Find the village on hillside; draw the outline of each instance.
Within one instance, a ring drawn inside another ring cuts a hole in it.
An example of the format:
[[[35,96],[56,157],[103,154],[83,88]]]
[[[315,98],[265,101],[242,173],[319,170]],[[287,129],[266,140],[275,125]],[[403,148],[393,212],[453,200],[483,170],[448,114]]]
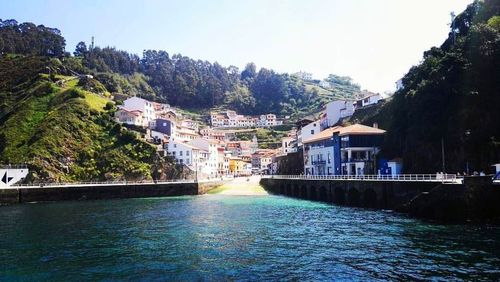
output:
[[[144,130],[143,138],[152,144],[156,145],[160,154],[173,158],[178,165],[188,168],[199,179],[227,176],[248,176],[254,174],[286,174],[333,175],[395,174],[401,172],[401,164],[397,160],[385,163],[377,169],[376,157],[385,132],[376,125],[368,126],[357,124],[341,126],[342,121],[352,116],[356,110],[374,105],[383,100],[381,95],[372,93],[357,101],[345,100],[332,101],[325,105],[318,119],[303,119],[294,123],[292,129],[281,139],[281,145],[274,149],[260,148],[259,141],[255,135],[249,140],[240,140],[234,132],[240,129],[257,128],[270,128],[283,125],[285,119],[280,119],[273,113],[257,116],[245,116],[231,110],[210,113],[208,126],[183,117],[177,110],[169,105],[150,101],[137,97],[127,98],[118,108],[115,114],[116,121],[130,128]]]

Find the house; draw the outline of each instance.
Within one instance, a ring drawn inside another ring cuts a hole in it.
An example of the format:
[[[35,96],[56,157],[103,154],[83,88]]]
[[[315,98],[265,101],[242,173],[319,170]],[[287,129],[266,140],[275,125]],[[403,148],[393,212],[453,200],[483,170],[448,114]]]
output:
[[[312,136],[320,132],[321,130],[321,120],[316,120],[302,127],[301,132],[301,137],[302,141],[305,140],[309,139]]]
[[[300,78],[304,80],[308,81],[312,80],[312,73],[309,73],[304,71],[301,71],[297,72],[292,74],[292,75]]]
[[[297,145],[296,147],[297,142],[296,137],[293,137],[287,136],[282,138],[281,154],[285,155],[289,153],[296,152],[297,150]]]
[[[233,156],[238,156],[252,154],[255,150],[256,147],[254,141],[251,141],[242,140],[238,141],[230,141],[226,143],[226,149],[231,152]]]
[[[252,168],[255,172],[259,172],[260,173],[265,172],[269,168],[268,167],[272,162],[272,158],[275,153],[275,151],[270,149],[260,149],[251,155],[252,159],[251,160]]]
[[[332,139],[333,133],[339,129],[339,127],[332,127],[313,135],[308,138],[303,140],[304,146],[304,170],[306,175],[334,175],[333,149],[333,143]]]
[[[219,176],[218,172],[219,166],[219,162],[218,158],[219,154],[218,150],[219,144],[216,140],[209,140],[201,138],[196,138],[186,143],[192,146],[208,152],[208,157],[205,165],[204,170],[209,177],[214,177]]]
[[[173,157],[176,161],[177,164],[184,165],[188,166],[191,170],[196,171],[202,171],[202,169],[205,165],[208,152],[196,147],[180,141],[170,140],[167,145],[167,155]]]
[[[220,113],[214,112],[210,112],[210,121],[212,126],[215,127],[265,127],[278,125],[282,124],[282,121],[277,119],[276,115],[271,113],[258,117],[246,116],[237,114],[236,112],[231,110],[226,110],[228,111]]]
[[[323,80],[319,82],[319,85],[324,88],[328,88],[326,89],[332,88],[332,84],[329,82],[325,80]]]
[[[384,135],[386,131],[376,127],[372,127],[359,124],[355,124],[350,126],[337,128],[333,133],[333,148],[334,170],[334,174],[339,175],[353,175],[376,174],[376,155],[379,151],[379,148],[383,141]]]
[[[115,114],[115,119],[117,122],[131,125],[140,126],[144,126],[144,123],[142,111],[138,110],[131,110],[123,108],[118,108],[118,109]]]
[[[356,109],[364,107],[371,105],[376,104],[380,101],[384,99],[382,95],[378,93],[364,92],[364,96],[363,98],[356,101]]]
[[[339,122],[342,119],[353,115],[354,109],[353,101],[345,100],[339,100],[333,101],[328,103],[325,107],[325,112],[320,121],[322,130],[329,127],[333,126]]]
[[[217,171],[218,175],[222,176],[231,174],[230,173],[229,168],[229,160],[231,156],[231,153],[226,151],[225,150],[223,146],[219,146],[221,147],[217,147]]]
[[[243,161],[240,157],[230,157],[229,162],[229,169],[231,174],[235,176],[244,176],[251,175],[251,164],[248,163]],[[250,166],[250,172],[248,169]]]
[[[212,139],[222,141],[228,140],[226,132],[222,131],[215,130],[211,128],[204,128],[200,130],[200,134],[206,139]]]
[[[137,97],[131,97],[123,101],[123,107],[121,107],[130,111],[141,111],[143,116],[143,126],[149,126],[149,123],[155,120],[156,118],[156,111],[153,102]]]

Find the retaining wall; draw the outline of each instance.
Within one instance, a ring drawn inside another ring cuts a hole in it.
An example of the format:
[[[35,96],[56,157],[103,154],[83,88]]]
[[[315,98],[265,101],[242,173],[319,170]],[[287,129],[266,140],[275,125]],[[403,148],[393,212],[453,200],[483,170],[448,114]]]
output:
[[[191,183],[165,183],[151,184],[153,183],[137,184],[109,185],[58,187],[42,187],[16,188],[0,189],[0,204],[9,204],[35,202],[81,200],[109,199],[124,198],[161,197],[191,195],[196,195],[203,194],[223,184],[225,181],[215,181],[213,182]]]
[[[471,177],[465,179],[464,184],[445,184],[433,182],[387,181],[345,180],[326,180],[278,179],[262,178],[261,185],[270,193],[305,199],[328,202],[341,205],[379,209],[385,209],[408,213],[413,216],[444,221],[485,220],[497,220],[500,216],[500,204],[495,204],[500,201],[500,186],[493,185],[490,177]]]

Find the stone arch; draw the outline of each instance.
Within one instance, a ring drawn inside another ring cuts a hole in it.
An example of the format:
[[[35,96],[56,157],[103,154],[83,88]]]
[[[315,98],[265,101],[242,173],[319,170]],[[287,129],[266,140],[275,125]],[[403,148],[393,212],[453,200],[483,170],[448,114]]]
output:
[[[345,192],[343,188],[341,187],[335,187],[334,191],[334,195],[333,199],[334,203],[341,205],[345,204]]]
[[[374,189],[369,188],[365,190],[363,197],[363,205],[364,207],[375,208],[377,207],[377,195]]]
[[[348,201],[347,201],[350,206],[360,206],[360,194],[358,190],[354,188],[350,188],[352,189],[349,189],[347,197],[348,199]]]

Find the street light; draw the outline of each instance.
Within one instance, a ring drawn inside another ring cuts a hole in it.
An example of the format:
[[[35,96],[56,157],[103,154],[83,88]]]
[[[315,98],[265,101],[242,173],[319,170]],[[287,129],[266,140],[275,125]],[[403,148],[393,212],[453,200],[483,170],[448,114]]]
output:
[[[471,133],[471,131],[472,130],[468,129],[464,132],[465,136],[465,145],[464,152],[465,150],[466,167],[466,171],[467,175],[470,175],[469,167],[468,154],[467,150],[468,146],[468,141],[470,137]]]

